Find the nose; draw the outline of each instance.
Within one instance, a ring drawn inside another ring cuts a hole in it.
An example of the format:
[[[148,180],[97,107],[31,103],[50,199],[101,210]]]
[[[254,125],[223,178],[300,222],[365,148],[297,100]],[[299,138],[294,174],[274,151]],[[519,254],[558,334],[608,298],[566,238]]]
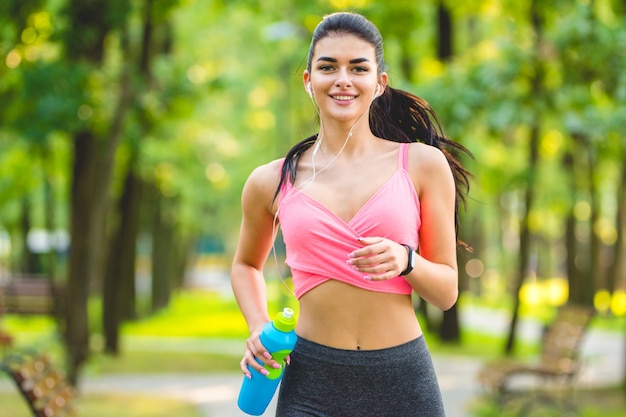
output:
[[[346,88],[351,87],[351,81],[349,72],[347,68],[340,68],[337,72],[337,77],[335,82],[335,86],[339,88]]]

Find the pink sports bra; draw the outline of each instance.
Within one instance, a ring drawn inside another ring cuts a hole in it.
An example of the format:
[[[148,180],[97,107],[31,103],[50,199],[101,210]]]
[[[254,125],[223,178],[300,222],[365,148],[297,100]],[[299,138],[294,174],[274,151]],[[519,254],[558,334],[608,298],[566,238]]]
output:
[[[369,199],[350,221],[346,222],[303,191],[297,190],[289,180],[283,185],[279,198],[279,218],[286,247],[286,263],[291,269],[295,294],[298,299],[310,290],[327,281],[333,279],[372,291],[399,294],[411,294],[413,288],[402,276],[383,281],[364,280],[362,273],[356,271],[346,263],[349,253],[362,247],[356,238],[379,236],[416,247],[418,242],[418,231],[421,225],[419,202],[415,188],[407,171],[408,157],[408,144],[402,142],[399,146],[398,169]]]

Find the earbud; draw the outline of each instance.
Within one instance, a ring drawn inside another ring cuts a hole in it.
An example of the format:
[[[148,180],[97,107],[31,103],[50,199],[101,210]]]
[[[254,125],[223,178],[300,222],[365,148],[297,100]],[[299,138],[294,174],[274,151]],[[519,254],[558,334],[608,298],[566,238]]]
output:
[[[377,86],[376,91],[374,96],[375,98],[378,97],[381,90],[381,88],[380,84],[377,84]]]
[[[312,99],[313,95],[311,87],[311,84],[310,81],[307,85],[307,91],[310,97],[311,97]]]
[[[322,139],[318,140],[315,147],[314,146],[313,155],[314,157],[318,152],[321,144],[321,140]]]

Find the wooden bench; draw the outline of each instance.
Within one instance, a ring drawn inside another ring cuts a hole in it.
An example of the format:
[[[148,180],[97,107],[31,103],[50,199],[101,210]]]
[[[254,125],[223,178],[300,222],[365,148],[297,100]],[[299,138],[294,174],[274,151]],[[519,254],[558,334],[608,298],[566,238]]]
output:
[[[41,277],[29,275],[15,276],[3,283],[0,283],[0,295],[5,314],[10,314],[33,315],[39,314],[48,315],[57,315],[57,308],[62,307],[63,293],[63,287],[46,277]]]
[[[581,367],[580,347],[595,311],[591,308],[573,305],[566,305],[559,309],[554,320],[545,330],[542,340],[541,356],[536,363],[528,363],[511,359],[503,359],[487,363],[478,374],[478,381],[495,396],[498,404],[502,408],[512,399],[521,397],[522,401],[521,411],[518,415],[528,415],[530,408],[545,405],[568,411],[575,411],[575,403],[571,400],[570,395]],[[525,377],[534,379],[523,385],[515,387],[515,382]]]
[[[7,356],[0,368],[10,376],[17,386],[32,412],[34,417],[76,417],[76,413],[71,403],[74,395],[74,390],[66,381],[63,373],[52,366],[48,357],[43,354],[13,354]]]

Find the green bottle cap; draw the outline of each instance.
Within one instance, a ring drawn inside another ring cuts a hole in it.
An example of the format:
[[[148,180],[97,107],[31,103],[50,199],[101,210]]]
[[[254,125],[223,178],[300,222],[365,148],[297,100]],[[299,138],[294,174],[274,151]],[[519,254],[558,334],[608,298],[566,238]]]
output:
[[[296,322],[294,315],[294,311],[289,308],[284,308],[284,310],[276,315],[274,321],[274,325],[279,331],[286,332],[290,332],[295,328]]]

